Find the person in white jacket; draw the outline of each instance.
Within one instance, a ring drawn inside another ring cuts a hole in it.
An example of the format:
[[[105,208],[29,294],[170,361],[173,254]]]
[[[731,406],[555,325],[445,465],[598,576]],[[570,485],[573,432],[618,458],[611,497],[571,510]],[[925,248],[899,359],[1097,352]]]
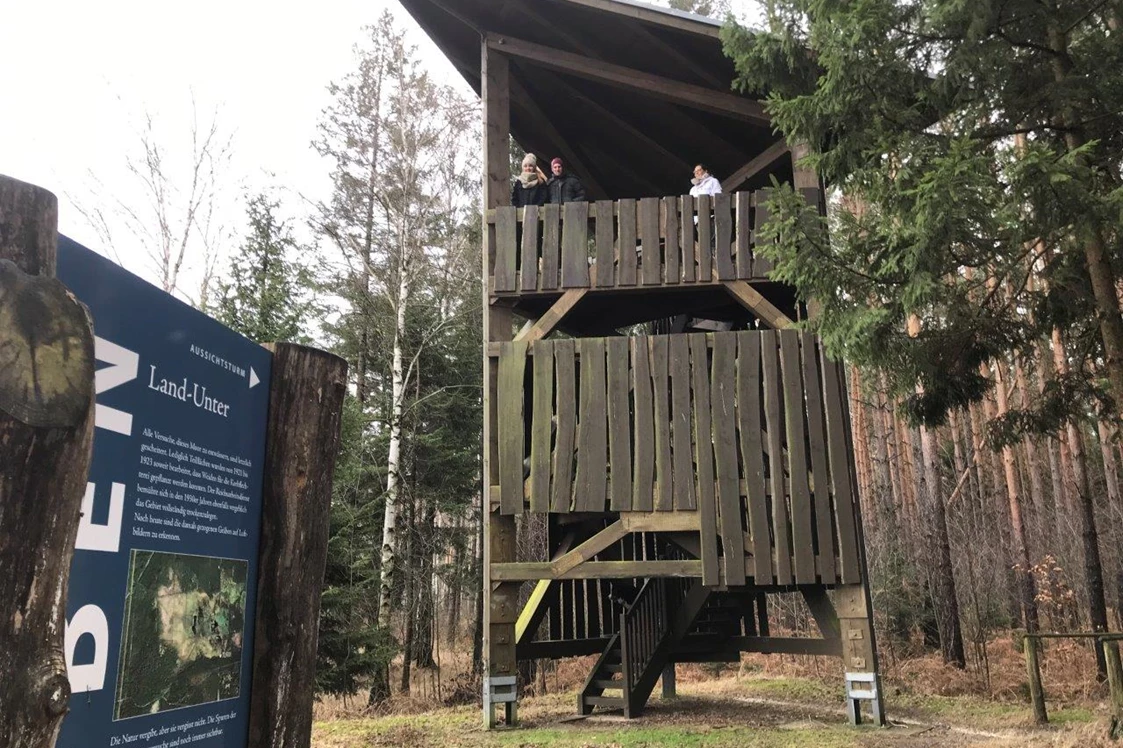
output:
[[[702,164],[697,164],[694,168],[694,176],[691,180],[692,186],[689,194],[693,197],[721,194],[722,190],[720,182],[708,172],[708,169]]]

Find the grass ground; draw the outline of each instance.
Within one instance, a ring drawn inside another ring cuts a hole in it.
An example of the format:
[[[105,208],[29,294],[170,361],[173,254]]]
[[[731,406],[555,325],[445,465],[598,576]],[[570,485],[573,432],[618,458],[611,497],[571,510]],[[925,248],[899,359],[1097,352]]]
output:
[[[1088,675],[1089,659],[1078,651],[1057,650],[1047,659],[1046,684],[1051,725],[1035,729],[1024,695],[1019,655],[1001,641],[994,646],[989,679],[985,681],[922,658],[886,667],[885,696],[892,728],[850,727],[842,710],[838,661],[819,658],[746,658],[739,667],[680,666],[677,699],[661,700],[657,689],[642,717],[631,721],[613,713],[575,718],[576,690],[589,664],[574,660],[546,678],[550,693],[522,698],[519,704],[520,727],[484,732],[478,705],[440,706],[433,693],[393,702],[382,715],[373,715],[335,703],[318,705],[312,745],[323,748],[397,747],[470,748],[556,746],[569,748],[670,746],[674,748],[762,747],[929,746],[1045,746],[1091,748],[1120,744],[1107,742],[1107,703]]]

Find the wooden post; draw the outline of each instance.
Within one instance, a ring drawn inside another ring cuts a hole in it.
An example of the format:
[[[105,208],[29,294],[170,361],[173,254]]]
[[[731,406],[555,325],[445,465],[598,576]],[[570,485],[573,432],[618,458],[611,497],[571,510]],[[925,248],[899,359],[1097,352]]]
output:
[[[482,494],[484,525],[483,574],[484,612],[483,649],[484,659],[483,706],[485,727],[495,726],[495,707],[500,704],[504,706],[506,726],[514,726],[517,716],[517,683],[515,626],[518,613],[519,582],[492,582],[491,564],[515,561],[517,557],[515,515],[502,513],[499,506],[491,505],[489,486],[499,484],[498,439],[496,426],[498,422],[498,358],[490,355],[487,343],[510,341],[513,337],[511,309],[492,303],[488,280],[496,261],[496,228],[485,222],[482,253],[484,368],[483,490]],[[510,81],[509,61],[506,56],[489,47],[485,38],[481,45],[481,64],[483,112],[484,196],[483,211],[487,211],[509,203]]]
[[[662,673],[662,699],[668,699],[677,698],[676,681],[676,671],[674,662],[669,662],[664,667]]]
[[[1048,720],[1037,649],[1038,645],[1037,637],[1030,635],[1024,635],[1023,640],[1030,694],[1033,710],[1035,724],[1040,725],[1047,724]]]
[[[263,488],[263,507],[248,744],[256,748],[305,748],[310,745],[314,680],[320,600],[327,554],[332,478],[337,453],[346,381],[346,362],[336,356],[304,346],[282,343],[267,345],[273,355]]]
[[[52,748],[71,696],[64,653],[65,606],[70,568],[91,455],[94,423],[93,332],[85,310],[55,277],[57,245],[57,198],[43,189],[0,175],[0,491],[0,659],[0,745],[4,748]]]
[[[1112,740],[1123,738],[1123,665],[1121,661],[1118,640],[1100,640],[1106,662],[1112,707],[1112,715],[1110,724],[1109,735]]]

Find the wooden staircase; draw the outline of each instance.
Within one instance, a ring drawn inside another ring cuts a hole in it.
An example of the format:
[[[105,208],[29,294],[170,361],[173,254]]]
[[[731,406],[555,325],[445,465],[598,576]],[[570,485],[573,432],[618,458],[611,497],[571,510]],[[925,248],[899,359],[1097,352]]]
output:
[[[710,659],[723,659],[724,642],[739,632],[741,608],[732,606],[696,579],[650,578],[644,585],[634,600],[621,614],[619,632],[613,635],[591,671],[578,697],[579,714],[590,714],[596,706],[604,710],[620,709],[629,718],[639,716],[666,665],[679,659],[695,659],[692,654],[705,654]]]

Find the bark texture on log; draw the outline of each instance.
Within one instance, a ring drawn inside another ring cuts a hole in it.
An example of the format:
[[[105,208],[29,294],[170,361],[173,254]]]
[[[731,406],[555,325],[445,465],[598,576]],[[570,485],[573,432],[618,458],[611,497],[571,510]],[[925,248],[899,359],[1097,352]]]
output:
[[[69,704],[70,690],[64,654],[65,612],[68,580],[92,448],[93,426],[93,334],[86,312],[54,277],[57,242],[57,200],[45,190],[0,176],[0,261],[8,261],[0,274],[0,311],[4,361],[3,372],[9,383],[24,383],[8,390],[10,407],[0,409],[0,585],[0,748],[52,748]],[[33,408],[22,407],[17,395],[36,400]],[[38,336],[46,328],[56,334]],[[40,397],[49,390],[58,397]]]
[[[333,470],[337,454],[346,382],[346,362],[334,355],[295,344],[280,343],[268,346],[273,353],[268,432],[264,466],[263,511],[250,714],[249,745],[255,748],[304,748],[310,744],[318,621],[327,550]]]

